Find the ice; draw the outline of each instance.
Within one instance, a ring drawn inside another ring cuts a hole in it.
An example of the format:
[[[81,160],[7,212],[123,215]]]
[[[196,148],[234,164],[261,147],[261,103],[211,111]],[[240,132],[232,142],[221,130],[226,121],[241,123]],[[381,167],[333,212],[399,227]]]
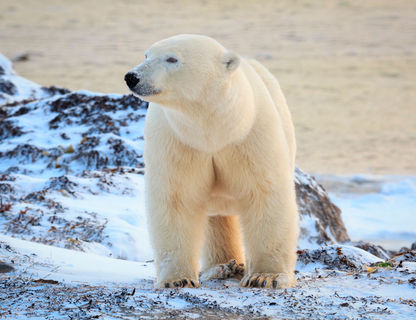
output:
[[[342,216],[350,236],[353,241],[361,240],[381,245],[387,249],[397,250],[404,246],[409,247],[416,239],[416,178],[412,177],[385,177],[378,179],[384,182],[381,182],[380,192],[359,194],[338,192],[336,193],[330,193],[332,201],[342,209]]]

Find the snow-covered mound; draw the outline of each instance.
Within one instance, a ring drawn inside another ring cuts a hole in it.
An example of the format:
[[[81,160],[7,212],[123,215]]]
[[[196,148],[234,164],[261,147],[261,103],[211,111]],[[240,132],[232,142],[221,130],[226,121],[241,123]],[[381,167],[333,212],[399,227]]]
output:
[[[54,87],[42,87],[26,79],[19,76],[13,71],[11,62],[0,53],[0,105],[7,103],[11,104],[26,100],[27,101],[51,96],[57,93],[64,93],[69,91],[67,90]]]
[[[77,92],[64,94],[29,102],[25,102],[1,107],[3,118],[3,129],[0,133],[1,142],[0,147],[0,157],[3,161],[2,168],[6,173],[13,172],[19,172],[31,175],[69,173],[78,173],[86,169],[98,169],[119,166],[142,167],[141,158],[143,150],[143,125],[146,112],[146,103],[130,95],[103,95],[86,92]]]
[[[147,237],[143,196],[143,132],[147,103],[131,95],[107,95],[83,91],[73,92],[63,89],[41,87],[14,74],[9,60],[0,55],[0,79],[4,85],[0,87],[0,143],[0,231],[19,238],[126,259],[143,261],[151,258],[151,252]],[[348,241],[348,237],[337,207],[333,205],[325,191],[311,176],[297,169],[295,179],[301,216],[301,231],[300,248],[312,248],[323,244]]]
[[[322,247],[318,249],[306,250],[298,250],[298,263],[302,265],[316,268],[338,270],[360,270],[363,265],[369,265],[380,261],[381,259],[361,249],[355,247],[342,245],[332,245],[330,246]]]

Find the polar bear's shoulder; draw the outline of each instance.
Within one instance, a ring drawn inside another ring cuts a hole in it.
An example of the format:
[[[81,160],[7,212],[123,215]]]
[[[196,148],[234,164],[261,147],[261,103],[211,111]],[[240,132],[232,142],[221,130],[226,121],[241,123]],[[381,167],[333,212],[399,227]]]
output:
[[[275,77],[268,69],[255,59],[246,59],[247,63],[252,67],[263,82],[269,93],[273,101],[274,105],[277,110],[282,121],[282,124],[292,159],[292,167],[294,164],[296,153],[296,146],[294,130],[293,124],[290,112],[285,98],[281,89],[280,85],[278,81]]]

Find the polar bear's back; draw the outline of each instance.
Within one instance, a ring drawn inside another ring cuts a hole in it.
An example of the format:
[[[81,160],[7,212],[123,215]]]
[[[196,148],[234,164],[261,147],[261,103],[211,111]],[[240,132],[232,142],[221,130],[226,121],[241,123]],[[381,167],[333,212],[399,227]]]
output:
[[[271,73],[267,68],[257,61],[253,59],[248,59],[246,60],[249,64],[253,68],[263,81],[270,95],[277,110],[282,121],[283,128],[286,139],[291,157],[292,161],[292,167],[294,167],[295,158],[296,154],[296,147],[295,134],[290,112],[285,98],[282,92],[279,84],[277,80]]]

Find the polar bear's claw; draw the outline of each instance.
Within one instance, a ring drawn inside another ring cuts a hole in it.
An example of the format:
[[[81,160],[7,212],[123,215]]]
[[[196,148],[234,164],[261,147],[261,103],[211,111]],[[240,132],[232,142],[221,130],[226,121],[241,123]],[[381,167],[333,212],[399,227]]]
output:
[[[254,274],[249,274],[245,276],[240,282],[240,286],[244,287],[259,288],[267,288],[282,289],[292,287],[296,285],[296,280],[293,275],[289,275],[284,273],[276,273],[278,274],[270,273],[252,273]]]
[[[157,286],[161,288],[196,288],[200,287],[200,286],[199,282],[191,279],[185,278],[183,279],[178,279],[165,282],[164,282],[158,286],[157,284]]]

